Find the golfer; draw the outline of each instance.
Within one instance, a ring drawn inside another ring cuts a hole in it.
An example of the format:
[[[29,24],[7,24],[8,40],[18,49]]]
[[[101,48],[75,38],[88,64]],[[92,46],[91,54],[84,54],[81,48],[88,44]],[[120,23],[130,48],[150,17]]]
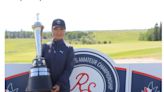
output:
[[[53,39],[51,43],[47,44],[43,44],[42,51],[42,56],[45,58],[47,66],[50,70],[51,78],[53,86],[52,91],[53,92],[70,92],[70,85],[69,78],[71,73],[73,69],[74,63],[74,52],[73,47],[69,46],[66,45],[64,41],[64,37],[66,29],[65,23],[64,20],[60,19],[55,19],[52,23],[52,39]]]

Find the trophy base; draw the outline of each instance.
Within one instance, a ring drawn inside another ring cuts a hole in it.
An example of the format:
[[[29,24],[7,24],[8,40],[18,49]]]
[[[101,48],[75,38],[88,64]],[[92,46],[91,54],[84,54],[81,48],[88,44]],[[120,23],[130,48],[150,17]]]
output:
[[[39,64],[35,64],[35,66],[33,66],[30,70],[29,78],[28,80],[28,84],[26,89],[25,92],[51,92],[52,86],[52,84],[50,74],[48,68],[43,63],[38,63],[38,61],[42,62],[41,61],[44,59],[36,60],[38,59],[34,59],[37,61],[33,63],[37,63]]]
[[[29,78],[27,90],[26,88],[26,92],[51,92],[52,87],[50,78],[48,77],[50,76],[37,76],[39,77],[35,77]]]

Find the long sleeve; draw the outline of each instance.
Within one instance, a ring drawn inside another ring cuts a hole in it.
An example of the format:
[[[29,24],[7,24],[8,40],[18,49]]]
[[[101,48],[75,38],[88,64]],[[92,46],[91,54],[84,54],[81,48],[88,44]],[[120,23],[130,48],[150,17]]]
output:
[[[43,58],[45,53],[46,48],[46,44],[42,44],[42,53],[41,54]]]
[[[42,47],[42,54],[41,54],[44,59],[45,59],[47,68],[50,69],[50,64],[48,60],[46,60],[45,55],[46,53],[47,55],[46,51],[48,51],[48,45],[47,44],[43,44]]]
[[[66,62],[65,69],[62,75],[57,82],[57,84],[63,87],[64,88],[66,87],[64,86],[67,82],[68,83],[70,75],[73,69],[74,63],[74,54],[73,47],[69,47],[69,50],[68,55],[66,59],[67,59]]]

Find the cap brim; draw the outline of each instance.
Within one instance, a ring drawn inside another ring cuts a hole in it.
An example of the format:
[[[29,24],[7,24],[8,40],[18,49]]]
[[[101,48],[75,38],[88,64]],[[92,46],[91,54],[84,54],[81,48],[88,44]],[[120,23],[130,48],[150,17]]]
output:
[[[52,27],[53,29],[56,28],[64,28],[65,30],[65,27],[58,25],[56,25]]]

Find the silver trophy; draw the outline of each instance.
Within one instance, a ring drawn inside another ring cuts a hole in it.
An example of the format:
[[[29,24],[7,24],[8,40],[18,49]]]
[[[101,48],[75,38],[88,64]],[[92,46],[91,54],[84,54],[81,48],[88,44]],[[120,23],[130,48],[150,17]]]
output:
[[[28,83],[26,90],[26,92],[51,92],[52,85],[50,75],[49,70],[46,66],[45,60],[42,56],[42,32],[44,27],[43,26],[41,23],[40,21],[39,23],[39,14],[37,14],[37,22],[34,23],[34,25],[32,25],[32,27],[34,31],[35,40],[36,46],[36,57],[33,61],[33,65],[30,70],[29,76]]]

